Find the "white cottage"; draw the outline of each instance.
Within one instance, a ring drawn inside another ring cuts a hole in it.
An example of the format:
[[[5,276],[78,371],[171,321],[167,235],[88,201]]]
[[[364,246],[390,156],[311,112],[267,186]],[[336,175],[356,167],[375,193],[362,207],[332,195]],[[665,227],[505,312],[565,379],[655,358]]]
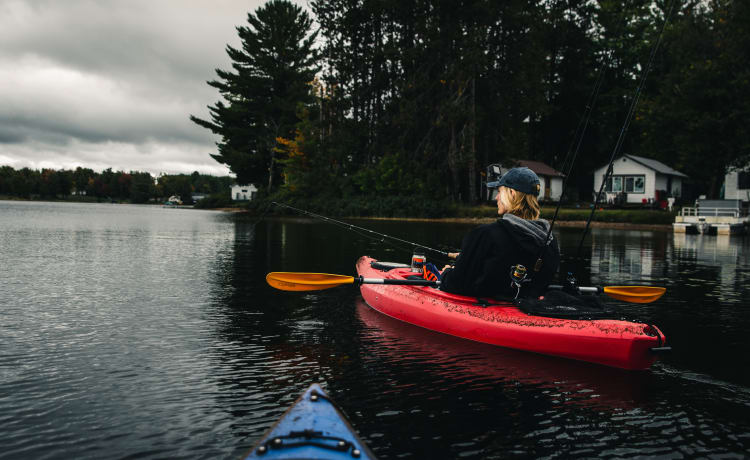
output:
[[[517,162],[518,166],[527,167],[536,173],[540,180],[540,190],[539,199],[547,201],[551,200],[556,202],[560,199],[562,192],[564,174],[561,172],[542,162],[526,160],[521,160]]]
[[[682,181],[688,176],[656,160],[633,155],[625,154],[615,160],[613,164],[613,172],[604,189],[606,197],[602,197],[608,202],[615,202],[622,200],[627,203],[642,203],[659,202],[662,206],[666,205],[667,197],[678,197],[682,195]],[[600,189],[608,164],[594,171],[594,195]]]
[[[252,183],[248,185],[233,185],[231,188],[231,194],[232,200],[237,201],[246,201],[254,199],[256,195],[258,190]]]
[[[550,201],[548,200],[558,201],[562,193],[564,174],[556,170],[550,166],[542,162],[527,160],[519,160],[514,162],[511,167],[506,167],[499,164],[492,164],[488,166],[487,171],[488,181],[492,181],[497,180],[512,167],[527,167],[536,173],[540,180],[540,191],[538,198],[541,200]],[[495,191],[488,191],[488,199],[495,199]]]
[[[750,166],[744,169],[730,172],[725,175],[724,190],[724,199],[738,199],[746,202],[750,202]]]

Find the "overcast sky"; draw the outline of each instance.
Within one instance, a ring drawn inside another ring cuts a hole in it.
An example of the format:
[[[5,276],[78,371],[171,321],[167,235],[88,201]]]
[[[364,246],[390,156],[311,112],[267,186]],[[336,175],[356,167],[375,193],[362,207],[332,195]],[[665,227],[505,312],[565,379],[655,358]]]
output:
[[[263,0],[0,0],[0,164],[15,167],[70,169],[81,166],[100,171],[104,169],[149,171],[154,174],[198,172],[224,176],[230,171],[208,155],[216,152],[214,135],[188,120],[190,114],[208,118],[207,106],[216,102],[220,95],[205,82],[215,78],[214,68],[230,69],[225,45],[239,46],[235,26],[246,24],[246,14],[263,4]]]

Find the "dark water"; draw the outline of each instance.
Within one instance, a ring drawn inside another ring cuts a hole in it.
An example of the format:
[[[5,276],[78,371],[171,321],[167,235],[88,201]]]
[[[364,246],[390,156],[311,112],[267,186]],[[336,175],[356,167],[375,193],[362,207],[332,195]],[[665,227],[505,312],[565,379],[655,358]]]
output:
[[[662,232],[596,230],[585,246],[586,269],[578,273],[584,285],[642,281],[668,287],[667,296],[653,304],[627,306],[630,316],[659,325],[675,350],[646,372],[630,372],[497,348],[432,333],[384,317],[363,304],[356,290],[347,287],[307,294],[274,291],[263,282],[268,271],[302,271],[352,274],[357,256],[367,254],[384,260],[407,261],[410,254],[325,223],[300,219],[261,222],[218,212],[115,205],[0,202],[0,458],[238,458],[310,383],[319,381],[346,411],[365,440],[381,458],[634,457],[695,458],[746,458],[750,444],[750,331],[748,237],[675,236]],[[457,245],[469,226],[384,222],[357,222],[364,226],[429,245]],[[564,255],[570,258],[578,243],[579,230],[558,230]]]

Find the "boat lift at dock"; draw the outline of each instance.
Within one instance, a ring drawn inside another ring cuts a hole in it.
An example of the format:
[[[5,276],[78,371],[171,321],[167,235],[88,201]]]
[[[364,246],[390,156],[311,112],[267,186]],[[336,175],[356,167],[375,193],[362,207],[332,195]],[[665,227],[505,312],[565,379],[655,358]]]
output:
[[[750,225],[750,217],[748,213],[748,208],[740,199],[720,200],[697,199],[695,207],[683,207],[679,215],[675,217],[673,228],[674,233],[698,233],[714,235],[728,235],[745,233]]]

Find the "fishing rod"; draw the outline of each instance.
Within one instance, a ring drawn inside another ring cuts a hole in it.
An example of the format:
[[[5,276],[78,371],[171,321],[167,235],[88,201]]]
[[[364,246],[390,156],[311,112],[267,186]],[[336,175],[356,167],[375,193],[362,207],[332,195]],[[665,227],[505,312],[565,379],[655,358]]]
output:
[[[563,162],[562,170],[564,175],[561,194],[559,199],[544,241],[546,242],[540,249],[534,268],[534,272],[540,272],[543,262],[542,258],[546,247],[552,242],[552,232],[560,211],[563,197],[568,189],[568,182],[579,152],[589,124],[590,118],[597,101],[604,78],[605,69],[608,67],[613,58],[614,52],[610,50],[605,61],[600,67],[591,93],[585,106],[584,111],[575,131]],[[617,35],[619,35],[620,29],[624,27],[626,8],[623,8],[620,18]]]
[[[649,73],[651,69],[657,52],[662,40],[663,34],[670,19],[674,8],[675,0],[671,0],[670,6],[658,35],[657,39],[651,51],[650,57],[644,70],[628,111],[615,146],[611,154],[608,166],[598,192],[597,193],[576,253],[576,259],[580,258],[582,247],[590,227],[592,219],[607,181],[611,176],[613,172],[613,164],[616,157],[621,151],[625,136],[631,123],[639,99]]]
[[[361,227],[307,211],[282,203],[276,202],[272,202],[272,204],[282,207],[290,209],[296,212],[316,218],[353,231],[357,230],[365,233],[365,236],[372,238],[370,235],[377,235],[383,243],[385,238],[386,238],[418,248],[419,248],[450,258],[449,253],[441,250],[429,247],[425,245],[415,243],[400,238],[385,234]]]
[[[621,151],[625,135],[630,125],[639,98],[661,42],[664,31],[674,8],[674,0],[673,0],[652,50],[647,64],[633,98],[617,141],[611,155],[607,170],[589,216],[576,252],[575,260],[579,259],[583,243],[586,237],[604,187],[613,170],[613,162],[617,155]],[[603,79],[603,71],[612,59],[614,52],[610,52],[605,63],[601,66],[591,95],[585,109],[584,114],[576,130],[574,139],[579,138],[568,168],[564,175],[561,197],[565,194],[568,184],[568,180],[584,137],[594,105],[598,97]],[[562,199],[560,199],[556,208],[546,236],[546,244],[540,250],[534,269],[536,272],[541,269],[543,253],[546,245],[551,243],[551,234],[560,210]],[[572,273],[568,272],[567,284],[574,284],[575,280]],[[572,142],[563,164],[565,166],[568,162],[572,149]],[[578,132],[582,124],[583,126],[579,136]],[[625,16],[623,9],[622,20]]]

